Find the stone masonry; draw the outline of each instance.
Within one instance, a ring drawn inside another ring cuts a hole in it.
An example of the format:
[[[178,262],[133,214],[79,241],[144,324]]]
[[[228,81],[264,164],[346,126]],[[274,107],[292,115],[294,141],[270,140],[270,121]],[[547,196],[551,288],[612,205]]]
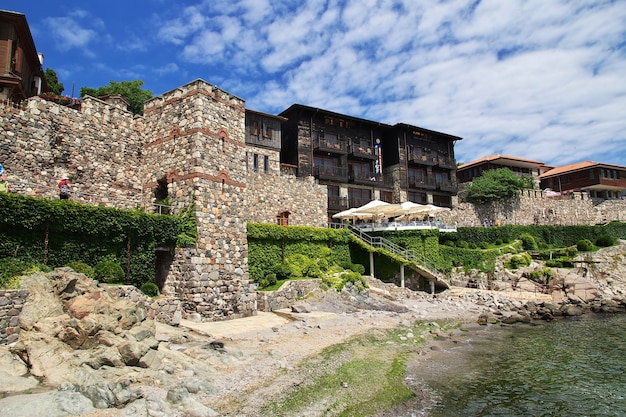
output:
[[[197,247],[177,249],[162,292],[166,296],[179,298],[185,314],[195,313],[207,320],[220,320],[256,314],[256,293],[248,275],[246,221],[275,223],[279,211],[291,212],[290,224],[322,226],[326,223],[326,187],[320,186],[312,179],[298,179],[281,171],[278,151],[248,146],[245,142],[245,101],[201,80],[196,80],[146,102],[143,116],[134,115],[114,103],[86,97],[79,111],[34,97],[21,110],[8,106],[0,108],[0,161],[7,170],[12,191],[46,198],[57,198],[57,181],[66,173],[74,190],[73,200],[91,204],[124,208],[152,208],[156,189],[164,185],[175,213],[193,206],[198,226]],[[271,171],[261,173],[251,170],[247,159],[254,153],[270,156]]]
[[[175,213],[193,206],[198,226],[197,247],[177,249],[161,293],[180,300],[183,314],[195,314],[206,320],[220,320],[257,314],[257,295],[248,275],[246,221],[275,223],[279,213],[289,212],[289,225],[326,226],[327,190],[312,178],[296,178],[295,171],[280,164],[279,150],[246,144],[246,112],[245,101],[201,80],[196,80],[145,102],[144,116],[134,115],[115,103],[86,96],[79,110],[48,102],[38,97],[32,97],[24,108],[0,105],[0,161],[7,170],[11,191],[39,197],[57,198],[57,181],[66,173],[74,190],[72,199],[84,203],[128,209],[139,207],[151,211],[158,191],[167,195]],[[593,224],[626,218],[626,201],[593,201],[581,193],[572,200],[552,200],[539,191],[527,191],[519,198],[502,205],[475,206],[464,203],[438,216],[446,224],[479,225],[485,220],[522,224]],[[270,161],[266,170],[253,165],[254,158]]]

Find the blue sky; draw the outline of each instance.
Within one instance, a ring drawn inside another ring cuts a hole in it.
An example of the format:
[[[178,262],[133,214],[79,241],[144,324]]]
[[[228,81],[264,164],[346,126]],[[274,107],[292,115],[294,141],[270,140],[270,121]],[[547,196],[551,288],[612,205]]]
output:
[[[73,85],[76,97],[82,86],[97,88],[112,81],[143,79],[145,88],[158,95],[199,78],[244,99],[248,109],[275,114],[297,103],[391,124],[401,122],[462,137],[455,147],[457,161],[467,162],[496,152],[561,165],[586,160],[626,166],[626,1],[488,0],[360,0],[312,1],[228,0],[134,0],[80,1],[2,0],[0,8],[25,13],[38,50],[45,54],[44,67],[55,69],[69,96]]]

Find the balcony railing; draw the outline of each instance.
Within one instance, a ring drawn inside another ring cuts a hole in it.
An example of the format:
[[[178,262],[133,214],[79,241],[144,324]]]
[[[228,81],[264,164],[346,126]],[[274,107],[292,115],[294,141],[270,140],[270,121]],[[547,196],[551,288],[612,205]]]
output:
[[[347,168],[343,167],[329,166],[316,166],[314,169],[314,174],[318,179],[329,180],[343,181],[347,181],[348,177],[347,172]]]
[[[373,171],[356,171],[358,172],[351,171],[350,174],[349,179],[352,183],[359,184],[366,184],[368,185],[376,183],[378,179],[376,175],[375,175]]]
[[[424,165],[432,166],[437,164],[438,163],[438,159],[437,158],[432,156],[433,155],[427,155],[419,153],[419,152],[414,151],[410,153],[409,154],[409,161],[412,162]]]
[[[427,177],[425,178],[409,178],[409,188],[428,189],[435,189],[437,185],[434,177]]]
[[[364,142],[357,142],[353,141],[349,148],[349,153],[357,157],[362,157],[366,158],[375,159],[376,157],[374,151],[374,147],[370,143]]]
[[[456,162],[454,158],[443,156],[438,156],[437,161],[438,165],[442,168],[445,168],[452,169],[456,168]]]
[[[349,207],[350,208],[360,207],[370,202],[372,198],[363,198],[351,197],[348,199]]]
[[[457,192],[458,188],[458,183],[455,181],[442,181],[438,183],[437,184],[437,188],[443,191]]]
[[[334,196],[329,196],[328,199],[328,209],[335,210],[344,210],[348,209],[348,198],[346,197]]]
[[[326,140],[322,138],[314,140],[314,149],[317,150],[339,154],[347,154],[348,150],[348,146],[347,142],[340,140]]]

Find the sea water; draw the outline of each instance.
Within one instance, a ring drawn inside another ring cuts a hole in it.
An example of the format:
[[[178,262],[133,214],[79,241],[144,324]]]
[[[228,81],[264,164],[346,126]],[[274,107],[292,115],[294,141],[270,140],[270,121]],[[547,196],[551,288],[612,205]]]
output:
[[[470,331],[464,342],[443,349],[419,365],[409,368],[409,378],[413,378],[429,395],[411,410],[403,410],[402,415],[439,417],[458,416],[507,416],[549,416],[553,417],[568,416],[626,416],[626,314],[605,316],[588,316],[531,324],[519,324],[509,327],[494,327],[479,331]]]

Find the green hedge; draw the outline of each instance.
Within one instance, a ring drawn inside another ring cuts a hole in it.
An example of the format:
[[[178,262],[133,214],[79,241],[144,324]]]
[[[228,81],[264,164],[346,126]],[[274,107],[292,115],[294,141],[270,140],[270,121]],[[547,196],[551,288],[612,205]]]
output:
[[[357,245],[352,244],[353,238],[348,230],[342,229],[319,228],[304,226],[284,226],[260,223],[247,223],[248,253],[248,265],[251,279],[257,282],[263,281],[269,274],[276,274],[280,280],[280,266],[295,255],[303,255],[312,260],[327,265],[342,265],[360,262],[353,262],[353,258],[357,257],[356,253],[361,253],[362,249]]]
[[[9,193],[0,195],[0,258],[16,258],[26,262],[43,263],[52,267],[65,266],[77,261],[93,266],[103,261],[113,259],[120,265],[128,276],[129,283],[139,286],[143,283],[154,279],[155,271],[155,248],[160,247],[174,247],[180,234],[186,226],[181,217],[150,214],[137,210],[124,210],[86,205],[71,201],[42,199]],[[130,264],[127,255],[130,249]]]

